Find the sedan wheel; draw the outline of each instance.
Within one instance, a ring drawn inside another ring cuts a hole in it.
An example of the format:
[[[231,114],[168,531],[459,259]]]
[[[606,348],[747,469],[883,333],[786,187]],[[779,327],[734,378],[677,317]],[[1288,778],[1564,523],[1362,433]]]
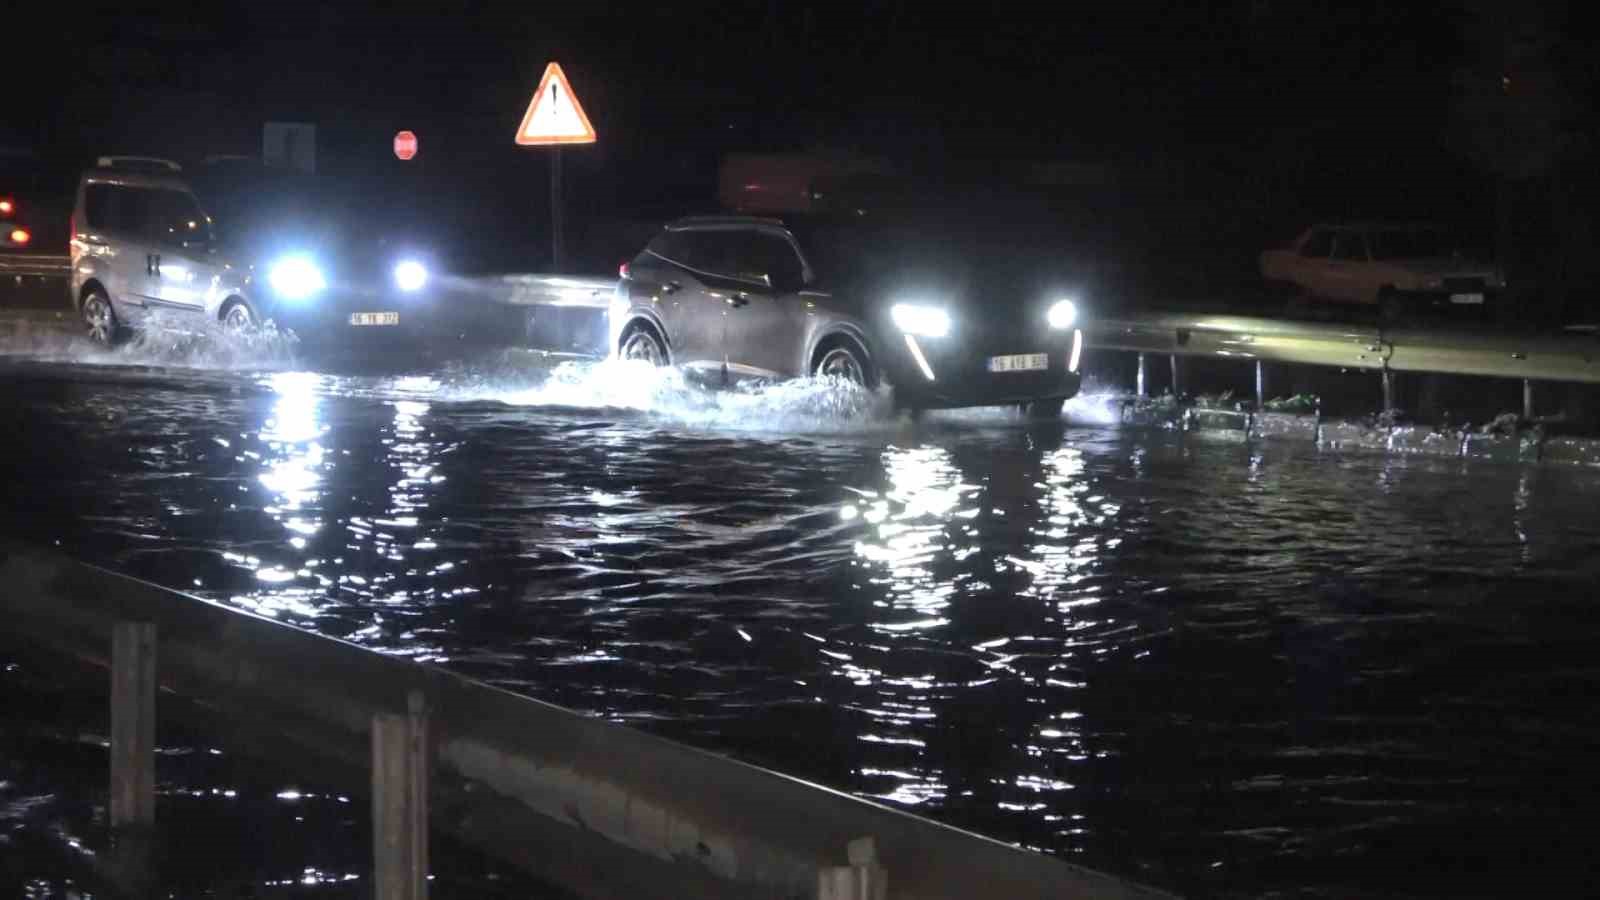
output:
[[[666,364],[666,352],[659,340],[650,329],[641,327],[633,329],[623,340],[619,354],[622,359],[647,362],[653,366],[662,366]]]
[[[102,293],[96,291],[91,293],[85,298],[82,309],[83,318],[91,340],[103,346],[110,346],[114,341],[117,328],[116,316],[109,299]]]
[[[860,386],[866,386],[865,368],[854,352],[846,347],[839,346],[828,350],[818,363],[814,374],[820,377],[833,377],[840,378]]]

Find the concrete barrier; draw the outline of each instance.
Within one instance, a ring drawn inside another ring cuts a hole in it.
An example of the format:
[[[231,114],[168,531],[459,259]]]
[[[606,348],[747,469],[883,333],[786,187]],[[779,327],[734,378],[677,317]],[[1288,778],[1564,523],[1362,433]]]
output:
[[[840,898],[881,894],[883,883],[893,898],[1125,898],[1166,896],[1160,892],[859,799],[475,682],[438,668],[394,658],[74,561],[57,552],[0,540],[0,607],[10,628],[43,644],[108,667],[114,629],[127,622],[148,623],[160,650],[155,673],[162,687],[215,708],[219,716],[243,718],[312,756],[366,766],[382,752],[372,741],[377,717],[414,717],[424,708],[433,756],[427,797],[396,808],[401,818],[420,803],[438,826],[542,878],[588,897]]]

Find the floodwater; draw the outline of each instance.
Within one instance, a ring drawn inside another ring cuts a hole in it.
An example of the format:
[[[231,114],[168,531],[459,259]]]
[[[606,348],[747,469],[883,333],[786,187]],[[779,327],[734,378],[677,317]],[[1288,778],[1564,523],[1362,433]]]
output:
[[[1600,568],[1600,476],[1589,472],[1428,459],[1333,455],[1302,446],[1247,446],[1112,428],[1103,397],[1075,401],[1062,424],[1027,426],[996,410],[898,420],[884,398],[819,381],[714,391],[667,372],[506,352],[428,367],[311,371],[277,347],[219,357],[155,345],[108,355],[32,347],[6,359],[4,530],[143,578],[735,756],[1048,853],[1196,895],[1499,895],[1534,882],[1566,893],[1592,874],[1583,824],[1600,806],[1589,760],[1600,745],[1600,616],[1593,601]],[[30,770],[27,755],[0,758],[0,791]],[[46,817],[1,796],[17,823]]]

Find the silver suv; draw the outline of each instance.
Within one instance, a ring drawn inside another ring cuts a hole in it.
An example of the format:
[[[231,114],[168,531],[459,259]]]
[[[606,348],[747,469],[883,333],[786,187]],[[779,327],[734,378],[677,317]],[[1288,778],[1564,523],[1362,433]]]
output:
[[[71,295],[92,340],[110,345],[124,329],[140,327],[153,310],[178,310],[211,317],[231,329],[249,329],[261,321],[263,310],[256,297],[252,269],[226,261],[216,250],[211,222],[174,162],[138,157],[104,157],[80,179],[70,225]]]

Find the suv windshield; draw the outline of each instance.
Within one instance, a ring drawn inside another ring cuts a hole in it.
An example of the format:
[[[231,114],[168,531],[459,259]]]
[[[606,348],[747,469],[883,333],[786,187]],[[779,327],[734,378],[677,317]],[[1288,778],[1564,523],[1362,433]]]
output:
[[[1388,229],[1376,230],[1371,233],[1370,249],[1373,258],[1381,260],[1434,258],[1448,256],[1454,248],[1451,242],[1443,231],[1436,229],[1418,228],[1414,229]]]

